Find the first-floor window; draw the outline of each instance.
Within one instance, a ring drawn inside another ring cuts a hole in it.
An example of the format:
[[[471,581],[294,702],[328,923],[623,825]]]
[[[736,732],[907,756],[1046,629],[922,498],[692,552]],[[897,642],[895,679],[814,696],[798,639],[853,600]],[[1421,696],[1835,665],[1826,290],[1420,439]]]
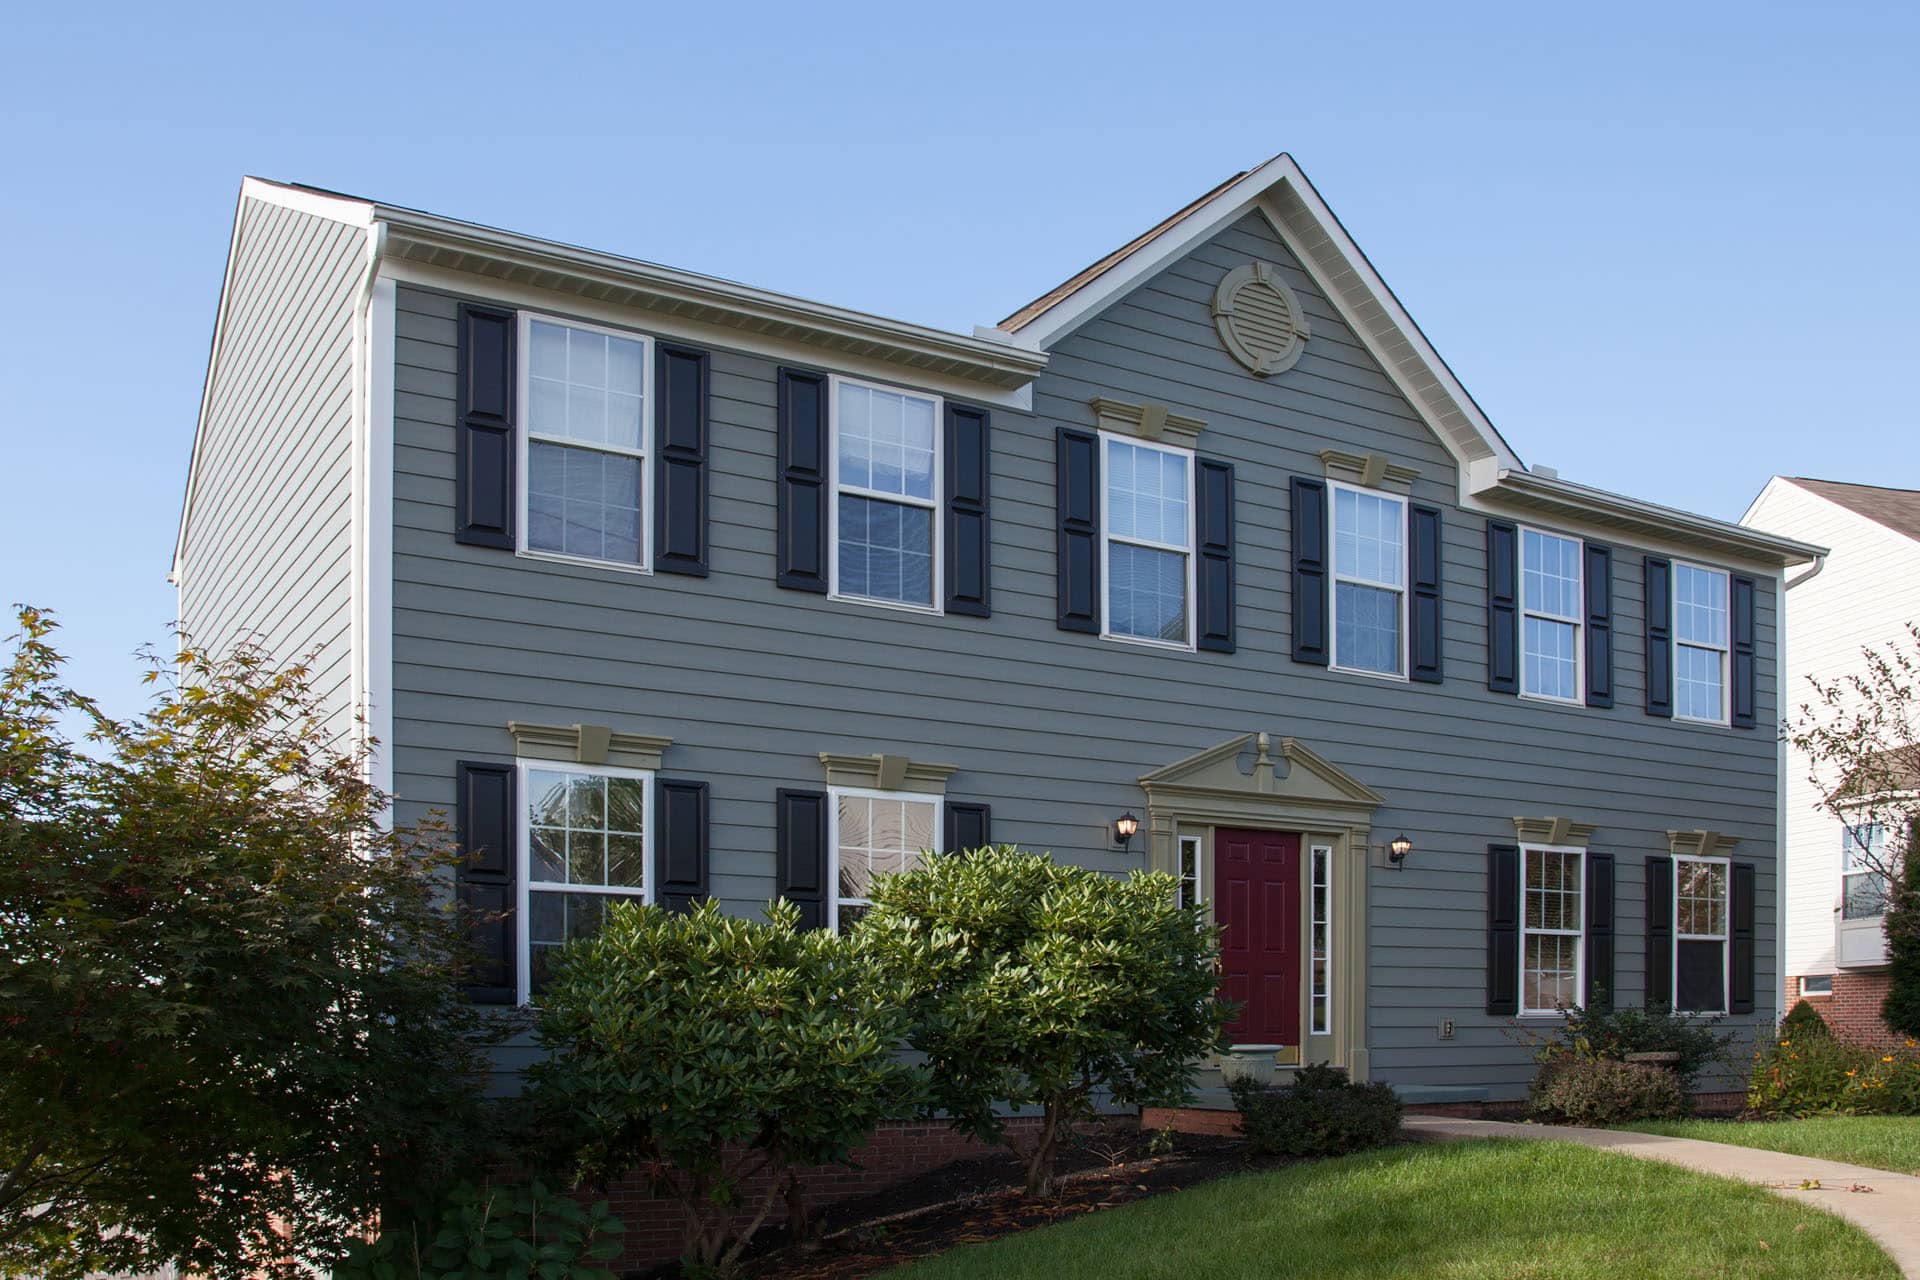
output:
[[[1799,978],[1799,993],[1803,996],[1831,996],[1833,992],[1833,975],[1810,975]]]
[[[1524,870],[1522,885],[1522,1014],[1550,1014],[1582,1003],[1584,953],[1584,850],[1546,846],[1523,846]]]
[[[1183,908],[1193,907],[1201,902],[1201,875],[1202,839],[1198,836],[1182,836],[1179,840],[1179,905]]]
[[[1675,914],[1674,1011],[1690,1013],[1725,1013],[1727,1009],[1728,918],[1729,864],[1724,860],[1679,857],[1674,860]]]
[[[523,550],[611,563],[630,568],[645,567],[649,380],[646,339],[598,327],[523,314],[520,348],[521,419],[525,425]]]
[[[1330,1031],[1331,959],[1331,847],[1315,846],[1310,849],[1310,1013],[1309,1034],[1326,1034]]]
[[[1873,919],[1886,914],[1888,892],[1886,868],[1886,830],[1882,824],[1873,822],[1843,827],[1842,888],[1842,918],[1846,920]]]
[[[942,801],[938,798],[909,794],[834,788],[830,842],[835,858],[832,926],[845,930],[865,912],[870,904],[869,892],[875,876],[917,869],[924,853],[938,849]]]
[[[1332,606],[1334,641],[1333,664],[1337,668],[1404,677],[1407,552],[1407,503],[1398,497],[1332,483],[1333,580]]]
[[[537,995],[549,973],[554,953],[569,941],[597,932],[607,904],[620,900],[649,901],[646,809],[651,775],[641,771],[523,762],[520,766],[520,847],[526,850],[520,912],[522,999]]]
[[[1106,567],[1106,633],[1110,636],[1183,645],[1190,644],[1190,592],[1192,532],[1192,456],[1185,451],[1120,438],[1106,437],[1103,494]]]

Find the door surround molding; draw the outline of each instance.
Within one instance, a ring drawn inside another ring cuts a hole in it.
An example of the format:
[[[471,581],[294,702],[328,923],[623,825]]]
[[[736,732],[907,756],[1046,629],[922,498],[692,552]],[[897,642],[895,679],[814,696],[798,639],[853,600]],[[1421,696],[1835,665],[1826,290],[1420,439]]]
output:
[[[1201,836],[1203,869],[1201,893],[1211,900],[1215,870],[1214,829],[1240,828],[1298,833],[1305,866],[1314,845],[1331,848],[1331,1021],[1328,1035],[1302,1035],[1303,1058],[1346,1067],[1355,1081],[1369,1079],[1366,940],[1369,844],[1374,812],[1386,803],[1385,797],[1294,738],[1245,733],[1138,778],[1147,799],[1148,860],[1150,868],[1177,874],[1179,837]],[[1303,983],[1310,981],[1311,963],[1302,963]],[[1310,1010],[1309,992],[1302,991],[1301,1009]]]

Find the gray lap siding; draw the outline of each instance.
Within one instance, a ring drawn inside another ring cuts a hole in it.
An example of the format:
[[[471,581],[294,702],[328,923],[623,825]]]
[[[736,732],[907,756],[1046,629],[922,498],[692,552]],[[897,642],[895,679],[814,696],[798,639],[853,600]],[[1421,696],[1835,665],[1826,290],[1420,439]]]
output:
[[[740,351],[713,351],[710,437],[711,577],[637,576],[458,545],[452,540],[454,297],[412,286],[400,289],[397,345],[394,622],[395,784],[408,812],[452,805],[455,760],[512,756],[508,720],[599,723],[673,738],[663,772],[711,783],[711,889],[732,911],[753,912],[774,892],[774,789],[823,785],[818,752],[888,752],[957,766],[947,795],[992,804],[994,836],[1114,873],[1143,862],[1110,846],[1111,817],[1142,802],[1137,777],[1237,734],[1260,730],[1297,737],[1386,796],[1373,838],[1407,832],[1416,848],[1404,871],[1370,871],[1368,1039],[1374,1076],[1403,1083],[1487,1085],[1511,1097],[1531,1074],[1525,1052],[1484,1009],[1486,845],[1514,839],[1513,817],[1560,815],[1597,825],[1591,848],[1617,855],[1617,991],[1627,1004],[1642,999],[1642,859],[1668,852],[1668,828],[1725,830],[1759,866],[1759,993],[1774,991],[1774,743],[1770,734],[1655,720],[1642,714],[1640,553],[1614,543],[1615,709],[1604,711],[1524,700],[1486,690],[1484,518],[1457,507],[1453,461],[1263,223],[1246,220],[1203,246],[1057,346],[1029,414],[995,409],[992,441],[993,617],[923,616],[775,588],[774,361]],[[1090,426],[1091,396],[1157,401],[1207,422],[1198,450],[1237,468],[1237,653],[1164,652],[1055,629],[1053,428]],[[1414,499],[1443,508],[1444,684],[1410,686],[1291,662],[1288,476],[1321,473],[1319,449],[1378,450],[1419,471]],[[1206,303],[1220,274],[1253,256],[1279,264],[1310,315],[1314,334],[1295,369],[1264,382],[1247,376],[1215,341]],[[1773,584],[1762,578],[1758,604],[1760,724],[1775,720]],[[1441,1019],[1457,1023],[1453,1041],[1437,1039]],[[1764,993],[1753,1026],[1773,1015]]]

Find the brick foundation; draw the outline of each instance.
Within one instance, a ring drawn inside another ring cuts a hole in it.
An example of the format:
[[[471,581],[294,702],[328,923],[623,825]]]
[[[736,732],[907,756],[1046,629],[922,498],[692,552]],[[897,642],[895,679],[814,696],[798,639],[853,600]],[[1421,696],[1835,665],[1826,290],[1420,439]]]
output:
[[[801,1175],[809,1195],[809,1208],[816,1212],[831,1204],[879,1191],[951,1162],[985,1156],[997,1151],[943,1125],[908,1121],[885,1124],[854,1156],[861,1167],[824,1166],[804,1170]],[[652,1196],[643,1178],[635,1174],[611,1188],[605,1197],[625,1227],[623,1254],[608,1267],[617,1274],[670,1262],[680,1257],[683,1225],[682,1211],[676,1201]],[[778,1234],[787,1222],[784,1203],[778,1201],[755,1237]],[[756,1207],[769,1182],[764,1175],[749,1182],[740,1196],[744,1204]],[[1037,1126],[1037,1118],[1010,1121],[1008,1126],[1018,1132]],[[751,1210],[735,1215],[741,1227],[751,1218]]]
[[[1881,1019],[1881,1009],[1890,987],[1890,975],[1884,971],[1843,971],[1833,975],[1833,993],[1829,996],[1799,996],[1799,975],[1790,976],[1786,983],[1786,1009],[1802,998],[1821,1015],[1838,1037],[1857,1043],[1878,1046],[1900,1041]]]

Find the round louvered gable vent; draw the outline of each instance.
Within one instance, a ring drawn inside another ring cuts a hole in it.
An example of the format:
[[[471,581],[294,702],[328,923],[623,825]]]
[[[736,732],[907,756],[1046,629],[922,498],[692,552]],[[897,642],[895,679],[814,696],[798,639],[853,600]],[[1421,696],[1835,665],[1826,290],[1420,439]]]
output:
[[[1223,278],[1213,299],[1212,314],[1223,344],[1233,357],[1257,376],[1265,377],[1285,371],[1298,360],[1310,331],[1294,294],[1269,264],[1254,262],[1234,269]]]

